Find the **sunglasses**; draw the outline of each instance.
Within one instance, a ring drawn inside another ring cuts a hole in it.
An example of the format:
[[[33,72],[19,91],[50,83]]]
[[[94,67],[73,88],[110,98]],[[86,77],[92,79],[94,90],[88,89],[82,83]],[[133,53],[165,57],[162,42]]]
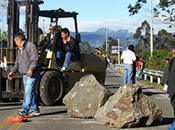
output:
[[[50,28],[49,28],[49,30],[54,30]]]

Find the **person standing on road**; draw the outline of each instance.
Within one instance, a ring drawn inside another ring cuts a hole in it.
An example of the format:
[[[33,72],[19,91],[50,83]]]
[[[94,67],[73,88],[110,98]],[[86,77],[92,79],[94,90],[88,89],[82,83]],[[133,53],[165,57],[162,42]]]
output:
[[[169,58],[166,59],[166,64],[167,64],[164,69],[163,78],[163,82],[164,86],[163,90],[167,92],[168,86],[168,81],[169,71],[168,70],[169,66],[169,62],[170,62]]]
[[[115,57],[112,61],[113,67],[115,67],[115,62],[116,64]]]
[[[25,97],[22,105],[22,109],[18,110],[17,112],[20,116],[27,117],[27,115],[40,115],[40,110],[39,112],[38,104],[35,92],[36,87],[40,77],[40,71],[41,67],[40,66],[38,52],[37,48],[34,43],[27,41],[22,33],[18,33],[20,34],[16,34],[14,38],[15,43],[19,48],[18,55],[15,61],[15,64],[11,71],[8,75],[8,79],[11,80],[13,79],[13,75],[19,70],[19,71],[23,76],[23,81],[25,89]],[[29,113],[29,108],[31,109]]]
[[[107,58],[107,67],[110,68],[110,60],[111,62],[109,55]]]
[[[139,54],[136,54],[136,62],[139,61],[140,57],[139,59]]]
[[[173,57],[170,62],[169,65],[168,69],[169,73],[168,80],[168,90],[167,91],[169,94],[170,101],[173,108],[174,119],[173,123],[172,123],[170,128],[167,129],[173,129],[174,130],[175,128],[175,79],[174,81],[175,73],[175,60],[174,62],[175,58],[175,46],[173,49]]]
[[[132,84],[133,84],[137,83],[135,82],[136,72],[136,67],[137,55],[136,57],[136,61],[134,62],[133,60],[133,69],[132,80]],[[134,52],[135,52],[135,49],[131,50]]]
[[[140,58],[138,62],[140,62],[136,65],[138,65],[138,75],[137,80],[140,80],[142,75],[145,63],[146,62],[142,59],[144,58]]]
[[[127,83],[127,79],[128,81],[128,83],[131,84],[133,83],[132,77],[133,75],[133,62],[137,61],[136,60],[136,57],[133,51],[134,50],[134,46],[133,45],[129,45],[128,50],[127,50],[123,52],[121,58],[121,62],[122,60],[124,64],[123,69],[123,76],[124,74],[123,80],[123,84],[126,85]]]

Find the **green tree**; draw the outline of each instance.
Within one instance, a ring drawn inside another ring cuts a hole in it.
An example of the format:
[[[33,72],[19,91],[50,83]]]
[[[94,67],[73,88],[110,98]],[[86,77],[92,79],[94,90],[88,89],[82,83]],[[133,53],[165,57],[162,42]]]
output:
[[[7,41],[7,37],[8,37],[7,33],[3,32],[4,33],[0,33],[0,40],[2,40]]]
[[[138,54],[142,53],[143,51],[143,46],[139,41],[139,43],[135,45],[135,53]]]
[[[150,25],[149,24],[146,20],[142,22],[141,27],[139,27],[136,29],[136,33],[133,35],[133,39],[138,39],[139,46],[138,44],[137,49],[141,48],[140,49],[143,47],[144,51],[145,50],[149,49],[150,43]]]
[[[126,38],[127,44],[128,47],[129,45],[129,40],[130,39]]]
[[[171,57],[169,52],[170,51],[168,51],[164,49],[160,50],[156,49],[153,50],[153,55],[150,59],[149,64],[149,68],[155,70],[159,70],[163,71],[165,66],[166,62],[165,63],[166,58],[170,58],[171,60],[172,54]]]
[[[87,42],[82,43],[84,42],[81,42],[80,47],[80,53],[84,53],[88,54],[92,52],[93,50],[89,43],[86,41]]]
[[[172,33],[168,33],[166,30],[162,29],[163,30],[160,30],[155,38],[154,43],[154,48],[157,49],[165,49],[171,51],[172,50],[172,46],[174,46],[175,45],[175,41],[172,36]]]
[[[106,43],[104,43],[100,49],[102,53],[102,54],[106,54]]]
[[[111,46],[118,46],[118,40],[111,37],[108,37],[108,39],[107,43],[109,47],[108,50],[111,50]],[[102,46],[101,50],[103,54],[106,54],[106,42],[104,42],[104,44]],[[108,52],[109,54],[111,53],[109,52]]]
[[[62,30],[62,27],[59,25],[57,26],[58,30]]]
[[[173,54],[171,54],[173,53],[169,51],[164,49],[158,50],[160,49],[154,49],[153,52],[153,56],[150,58],[149,59],[150,54],[150,50],[144,51],[139,54],[139,57],[142,57],[145,62],[145,68],[155,70],[159,70],[163,71],[165,66],[166,66],[166,61],[165,63],[166,58],[167,58],[171,59]]]
[[[145,68],[150,69],[149,63],[150,51],[151,50],[145,50],[141,53],[139,53],[139,57],[141,58],[142,57],[145,62]]]
[[[175,4],[174,0],[159,0],[159,2],[153,10],[154,14],[154,17],[157,17],[159,20],[161,22],[169,25],[169,27],[175,26],[174,7],[173,7]],[[131,4],[129,4],[128,9],[128,10],[130,14],[129,16],[132,16],[139,13],[139,11],[141,11],[146,3],[149,1],[147,0],[137,0],[137,1],[133,7]]]
[[[108,43],[109,47],[108,50],[110,50],[111,50],[111,46],[118,46],[118,40],[111,37],[108,37]],[[109,51],[109,55],[110,54],[112,53]],[[106,45],[105,46],[106,48]]]

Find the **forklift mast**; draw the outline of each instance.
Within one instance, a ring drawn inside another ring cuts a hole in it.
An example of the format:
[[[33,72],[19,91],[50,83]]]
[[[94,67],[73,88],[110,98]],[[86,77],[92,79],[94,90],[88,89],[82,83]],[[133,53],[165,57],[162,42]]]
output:
[[[25,31],[25,35],[28,41],[33,42],[37,47],[38,39],[38,26],[39,16],[44,17],[50,18],[51,22],[56,22],[56,27],[57,25],[59,17],[60,18],[72,18],[74,19],[75,31],[76,35],[75,38],[77,41],[77,50],[80,54],[79,49],[79,43],[81,42],[80,37],[80,36],[78,33],[77,21],[77,17],[78,13],[74,12],[70,13],[71,12],[66,12],[62,9],[54,10],[46,10],[42,11],[39,9],[39,5],[44,3],[43,1],[39,0],[9,0],[8,7],[7,21],[8,27],[8,43],[7,47],[12,50],[12,49],[16,47],[15,43],[14,42],[14,34],[18,33],[19,31],[19,23],[20,19],[19,10],[21,6],[26,6],[26,12]],[[16,57],[15,58],[14,53],[10,53],[8,57],[7,55],[7,60],[10,62],[14,62],[14,60]]]
[[[23,99],[24,95],[24,88],[22,79],[22,75],[18,72],[14,74],[13,79],[14,80],[8,80],[8,74],[13,66],[16,58],[18,49],[14,41],[14,34],[19,33],[20,15],[20,7],[24,6],[26,7],[25,36],[28,40],[32,42],[37,46],[38,40],[38,26],[39,16],[44,17],[50,18],[51,22],[56,22],[56,27],[57,25],[59,17],[60,18],[73,18],[74,20],[75,30],[75,34],[76,34],[75,38],[77,42],[76,48],[79,54],[80,54],[79,50],[80,36],[78,33],[77,21],[77,17],[78,13],[74,12],[70,13],[71,12],[66,12],[62,9],[54,10],[49,10],[40,11],[39,6],[39,5],[44,3],[43,1],[39,0],[8,0],[7,22],[8,26],[8,35],[7,48],[2,48],[2,57],[6,56],[7,60],[7,70],[2,70],[4,69],[0,68],[0,102],[4,99]],[[80,55],[78,55],[79,61],[80,59]]]
[[[19,0],[9,0],[8,7],[8,14],[7,18],[8,30],[8,47],[11,48],[16,47],[16,45],[14,43],[14,34],[18,33],[19,31],[19,22],[20,18],[19,14],[19,10],[21,6],[26,6],[26,16],[25,31],[25,35],[28,40],[36,44],[37,44],[38,39],[38,28],[39,6],[37,5],[45,3],[43,1],[35,0],[27,0],[23,1]]]

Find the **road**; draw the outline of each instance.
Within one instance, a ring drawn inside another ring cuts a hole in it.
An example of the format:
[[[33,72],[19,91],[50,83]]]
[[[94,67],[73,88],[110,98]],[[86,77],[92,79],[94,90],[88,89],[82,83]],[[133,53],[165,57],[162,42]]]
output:
[[[67,113],[67,109],[65,105],[55,106],[40,106],[40,109],[41,115],[37,117],[33,117],[29,118],[27,122],[17,123],[11,123],[7,122],[7,118],[11,116],[16,116],[18,115],[14,112],[22,107],[20,102],[12,102],[10,103],[0,103],[0,129],[5,130],[41,130],[39,129],[46,130],[50,129],[55,130],[117,130],[117,128],[112,128],[104,126],[101,125],[97,120],[90,118],[91,119],[74,118],[70,118]],[[148,95],[155,103],[158,106],[162,109],[163,116],[163,120],[159,125],[148,127],[131,128],[123,129],[122,130],[167,130],[173,120],[172,108],[170,104],[170,101],[168,97],[168,94],[162,90],[156,89],[152,87],[146,85],[139,81],[135,82],[140,85],[144,94]],[[106,81],[105,82],[105,87],[111,91],[115,93],[119,87],[123,85],[123,78],[122,74],[118,73],[118,70],[114,68],[110,68],[112,69],[107,69]]]

